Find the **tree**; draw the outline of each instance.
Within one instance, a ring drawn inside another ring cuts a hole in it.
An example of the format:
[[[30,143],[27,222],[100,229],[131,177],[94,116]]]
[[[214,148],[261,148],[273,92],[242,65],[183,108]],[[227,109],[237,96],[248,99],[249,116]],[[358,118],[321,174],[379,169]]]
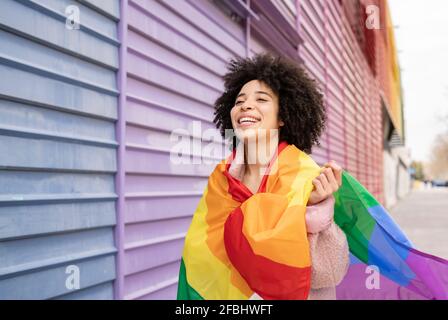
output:
[[[425,180],[426,176],[425,178],[424,166],[422,162],[418,161],[412,161],[411,166],[411,167],[413,170],[413,178],[417,180]]]
[[[439,134],[435,140],[431,149],[431,155],[430,160],[428,164],[428,171],[434,179],[448,180],[448,133],[442,133],[444,134]]]

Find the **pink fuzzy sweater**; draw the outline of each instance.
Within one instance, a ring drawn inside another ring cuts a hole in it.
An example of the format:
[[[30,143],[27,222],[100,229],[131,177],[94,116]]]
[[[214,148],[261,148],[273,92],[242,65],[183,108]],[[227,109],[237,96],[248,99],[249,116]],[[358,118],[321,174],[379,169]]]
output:
[[[334,197],[332,196],[320,203],[312,206],[307,206],[306,217],[306,223],[310,248],[312,264],[311,287],[308,300],[332,300],[336,299],[336,292],[335,288],[342,280],[347,272],[349,264],[349,254],[348,243],[345,234],[335,223],[333,219],[334,213]]]

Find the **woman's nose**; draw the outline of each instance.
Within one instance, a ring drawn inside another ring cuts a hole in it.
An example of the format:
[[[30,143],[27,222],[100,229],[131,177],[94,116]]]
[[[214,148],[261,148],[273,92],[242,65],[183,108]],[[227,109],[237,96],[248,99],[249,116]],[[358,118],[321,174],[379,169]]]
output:
[[[253,109],[252,105],[249,103],[245,102],[244,104],[243,102],[242,109],[243,110]]]

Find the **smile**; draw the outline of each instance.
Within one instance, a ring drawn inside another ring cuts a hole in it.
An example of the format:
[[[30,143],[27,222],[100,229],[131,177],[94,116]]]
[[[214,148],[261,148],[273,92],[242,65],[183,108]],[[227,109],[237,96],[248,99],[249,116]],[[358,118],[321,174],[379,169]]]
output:
[[[240,124],[242,126],[249,126],[256,123],[260,121],[260,119],[253,117],[244,116],[238,119],[238,124]]]

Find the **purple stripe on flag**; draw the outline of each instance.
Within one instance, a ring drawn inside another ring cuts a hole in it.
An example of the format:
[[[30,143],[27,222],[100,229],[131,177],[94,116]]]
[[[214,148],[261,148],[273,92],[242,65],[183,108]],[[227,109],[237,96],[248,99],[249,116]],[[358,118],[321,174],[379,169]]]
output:
[[[412,281],[415,286],[422,287],[422,283],[432,296],[428,296],[429,299],[437,299],[444,300],[448,299],[448,260],[447,260],[421,252],[415,249],[410,249],[410,252],[406,262],[416,275],[416,278]]]

